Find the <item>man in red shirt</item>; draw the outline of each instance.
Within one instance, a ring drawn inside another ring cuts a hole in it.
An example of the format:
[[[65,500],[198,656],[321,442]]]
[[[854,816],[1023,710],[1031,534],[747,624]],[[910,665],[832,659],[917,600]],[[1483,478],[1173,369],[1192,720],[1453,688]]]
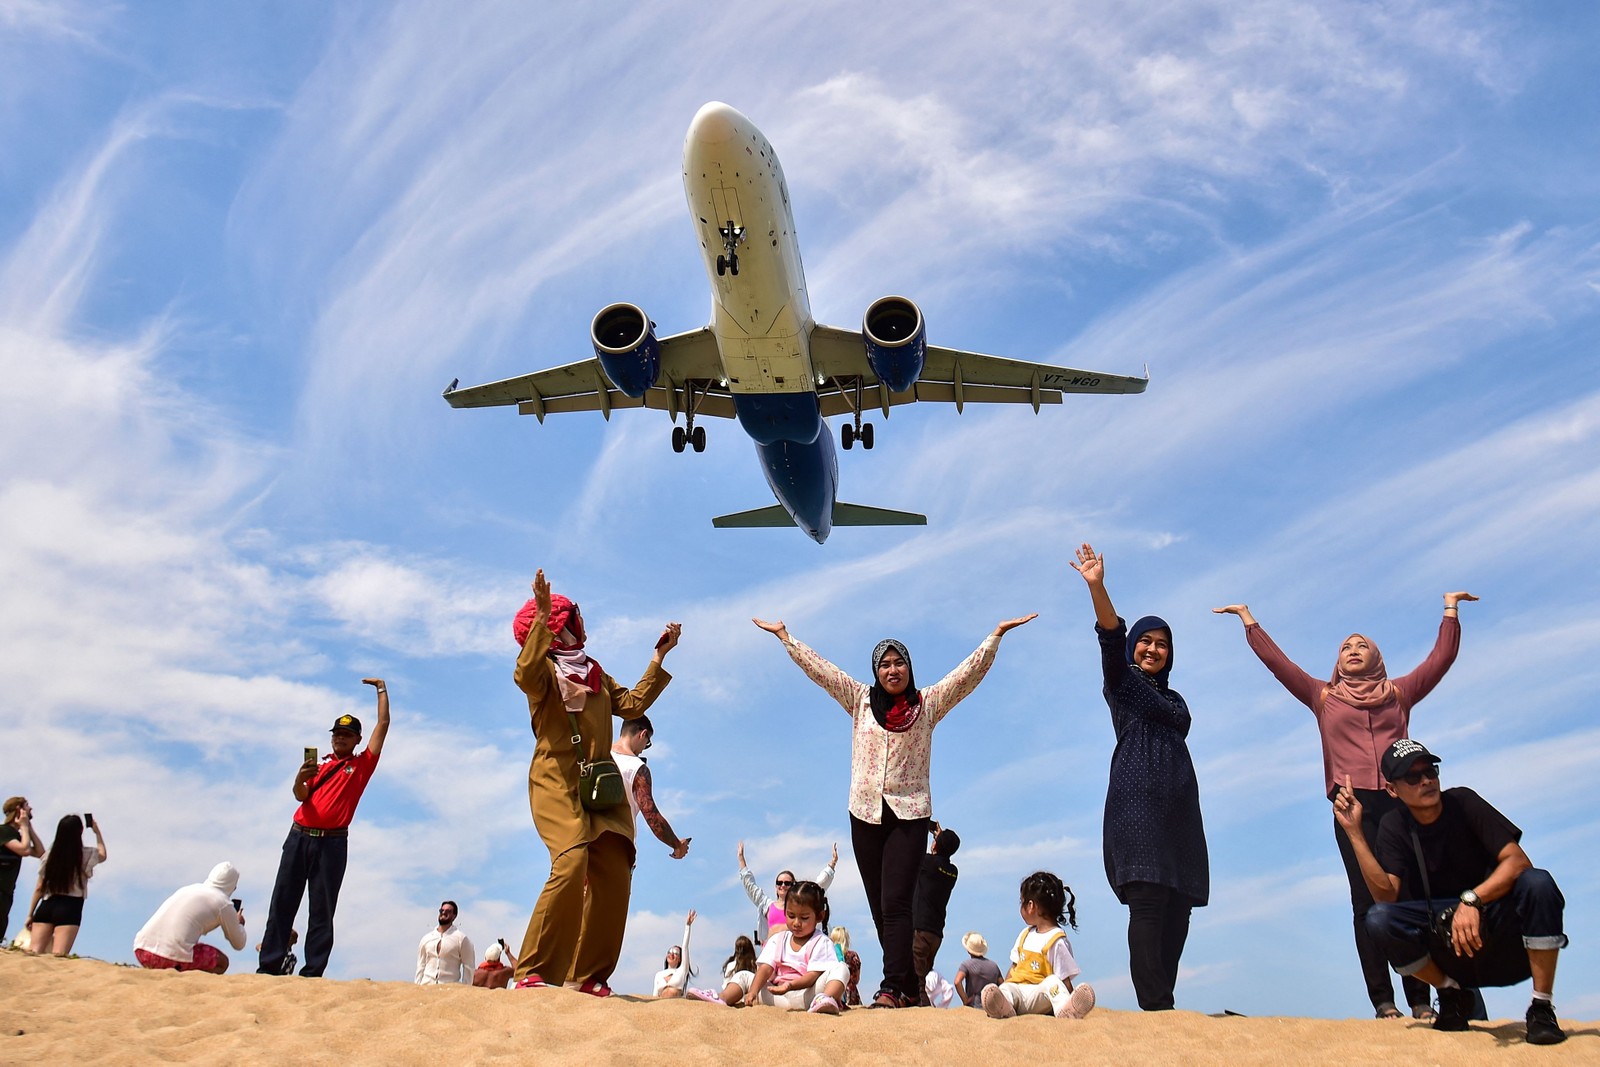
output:
[[[376,687],[378,723],[364,751],[354,754],[362,735],[361,723],[354,715],[340,715],[331,728],[333,752],[321,760],[307,759],[294,780],[293,793],[300,804],[284,844],[261,946],[258,973],[281,974],[293,922],[309,887],[309,911],[304,965],[299,972],[304,977],[321,977],[327,965],[334,939],[333,918],[347,862],[348,828],[364,790],[376,767],[391,720],[385,681],[369,677],[362,682]]]

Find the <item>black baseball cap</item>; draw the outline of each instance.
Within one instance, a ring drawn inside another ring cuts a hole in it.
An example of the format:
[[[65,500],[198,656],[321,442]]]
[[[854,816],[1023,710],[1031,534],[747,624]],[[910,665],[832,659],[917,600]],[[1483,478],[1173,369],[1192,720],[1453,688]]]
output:
[[[1381,770],[1385,779],[1392,782],[1403,776],[1418,759],[1426,759],[1436,765],[1441,762],[1440,758],[1433,754],[1421,743],[1407,737],[1396,741],[1388,748],[1381,761]]]
[[[353,715],[345,714],[337,718],[330,729],[330,733],[341,730],[351,730],[359,737],[363,733],[361,721]]]

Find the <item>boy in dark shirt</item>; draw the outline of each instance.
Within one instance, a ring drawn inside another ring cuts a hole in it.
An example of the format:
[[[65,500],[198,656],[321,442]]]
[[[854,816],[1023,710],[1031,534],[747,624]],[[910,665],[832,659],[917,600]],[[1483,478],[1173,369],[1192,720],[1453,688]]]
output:
[[[1388,788],[1406,807],[1389,812],[1379,824],[1376,845],[1368,844],[1360,824],[1361,805],[1350,788],[1338,791],[1334,813],[1348,835],[1377,904],[1367,914],[1367,929],[1399,974],[1416,976],[1438,989],[1440,1008],[1435,1030],[1466,1030],[1474,1001],[1473,988],[1516,984],[1531,976],[1534,993],[1526,1018],[1529,1044],[1555,1044],[1565,1039],[1550,1001],[1558,953],[1567,943],[1562,924],[1564,899],[1549,873],[1534,867],[1520,846],[1521,830],[1469,788],[1440,789],[1438,759],[1417,741],[1402,738],[1389,747],[1380,765]]]
[[[919,988],[919,1004],[929,1006],[926,979],[942,941],[948,903],[958,877],[958,868],[949,858],[960,846],[959,835],[935,822],[932,827],[934,834],[929,853],[924,855],[915,890],[913,909],[913,960]]]

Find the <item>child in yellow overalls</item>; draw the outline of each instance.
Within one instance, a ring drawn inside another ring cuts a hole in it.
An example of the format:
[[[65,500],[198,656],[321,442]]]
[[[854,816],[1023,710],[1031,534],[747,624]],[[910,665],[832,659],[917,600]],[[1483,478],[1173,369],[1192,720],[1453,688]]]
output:
[[[1011,954],[1012,967],[1003,983],[985,988],[980,1000],[990,1018],[1008,1018],[1018,1014],[1053,1014],[1058,1018],[1081,1019],[1095,1006],[1095,994],[1087,983],[1075,987],[1072,980],[1081,973],[1062,927],[1063,920],[1076,931],[1075,897],[1056,875],[1041,871],[1026,877],[1020,886],[1020,914],[1026,925]]]

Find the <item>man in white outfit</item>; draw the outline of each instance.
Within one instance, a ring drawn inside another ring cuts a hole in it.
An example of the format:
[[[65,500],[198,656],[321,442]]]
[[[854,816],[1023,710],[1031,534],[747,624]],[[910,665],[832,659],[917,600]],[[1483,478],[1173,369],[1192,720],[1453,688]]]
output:
[[[471,984],[477,957],[471,940],[454,925],[459,912],[455,901],[446,900],[440,904],[437,927],[424,935],[419,943],[415,985]]]
[[[230,898],[237,888],[239,873],[231,863],[224,861],[213,868],[205,882],[182,887],[168,897],[136,935],[133,943],[136,958],[144,968],[225,973],[229,964],[229,957],[217,948],[200,942],[200,937],[220,927],[231,946],[241,951],[247,943],[242,905]]]
[[[636,819],[642,814],[653,835],[671,850],[671,859],[682,859],[689,850],[690,838],[679,838],[655,804],[652,777],[643,754],[653,743],[653,727],[648,716],[641,716],[623,722],[611,750],[611,754],[623,778],[631,809]]]

